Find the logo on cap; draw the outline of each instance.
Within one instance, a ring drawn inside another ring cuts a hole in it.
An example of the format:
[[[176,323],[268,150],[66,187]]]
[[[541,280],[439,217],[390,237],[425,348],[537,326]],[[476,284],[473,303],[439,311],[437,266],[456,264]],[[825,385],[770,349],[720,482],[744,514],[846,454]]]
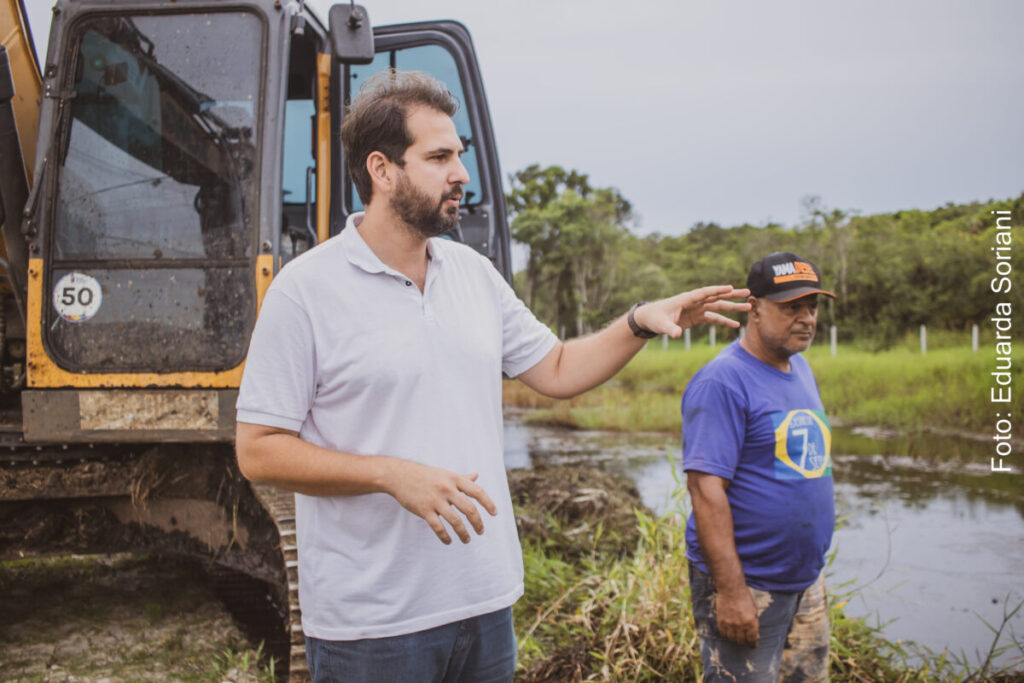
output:
[[[799,261],[792,261],[783,263],[772,265],[774,276],[774,283],[778,284],[780,283],[796,281],[804,281],[819,282],[818,277],[810,263]]]

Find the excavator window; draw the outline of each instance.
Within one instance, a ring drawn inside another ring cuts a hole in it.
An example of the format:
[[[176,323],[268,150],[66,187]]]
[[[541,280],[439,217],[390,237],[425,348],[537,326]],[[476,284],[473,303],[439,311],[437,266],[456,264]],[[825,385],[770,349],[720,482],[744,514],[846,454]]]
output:
[[[50,351],[61,366],[78,371],[166,371],[227,369],[242,361],[256,310],[252,266],[256,237],[261,73],[251,65],[261,63],[263,24],[254,14],[237,12],[125,16],[99,15],[84,18],[73,33],[75,68],[67,87],[74,91],[60,125],[60,153],[48,283],[53,301],[45,328]]]

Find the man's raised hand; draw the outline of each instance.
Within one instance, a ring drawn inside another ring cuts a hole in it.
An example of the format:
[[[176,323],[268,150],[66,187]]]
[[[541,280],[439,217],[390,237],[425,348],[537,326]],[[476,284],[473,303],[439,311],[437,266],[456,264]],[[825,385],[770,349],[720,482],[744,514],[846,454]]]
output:
[[[683,330],[700,323],[713,323],[735,328],[740,326],[739,322],[727,317],[722,313],[736,313],[750,311],[750,305],[745,300],[750,294],[749,289],[735,289],[730,285],[704,287],[641,305],[634,313],[634,320],[642,328],[658,334],[666,334],[673,338],[679,337]],[[741,303],[729,299],[742,299]]]

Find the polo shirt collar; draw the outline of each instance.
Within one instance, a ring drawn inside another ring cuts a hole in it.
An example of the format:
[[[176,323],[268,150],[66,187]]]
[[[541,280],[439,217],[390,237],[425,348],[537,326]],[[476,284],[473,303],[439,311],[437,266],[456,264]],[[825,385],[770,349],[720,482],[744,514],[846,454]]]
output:
[[[401,274],[384,264],[367,244],[357,229],[365,216],[365,212],[354,212],[348,216],[345,228],[339,236],[347,258],[351,264],[371,274],[382,272],[397,275]],[[427,242],[427,255],[431,265],[439,264],[443,261],[442,250],[436,248],[434,243],[437,238],[430,238]]]

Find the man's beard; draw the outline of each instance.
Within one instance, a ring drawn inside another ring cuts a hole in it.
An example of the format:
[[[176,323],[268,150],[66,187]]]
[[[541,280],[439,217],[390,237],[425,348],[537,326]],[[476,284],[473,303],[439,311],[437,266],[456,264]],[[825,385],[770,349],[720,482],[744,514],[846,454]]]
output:
[[[459,208],[444,206],[445,200],[462,198],[462,186],[457,186],[435,202],[425,193],[418,190],[408,179],[404,173],[400,173],[396,190],[390,201],[391,208],[400,219],[423,238],[435,237],[451,230],[459,223]]]

